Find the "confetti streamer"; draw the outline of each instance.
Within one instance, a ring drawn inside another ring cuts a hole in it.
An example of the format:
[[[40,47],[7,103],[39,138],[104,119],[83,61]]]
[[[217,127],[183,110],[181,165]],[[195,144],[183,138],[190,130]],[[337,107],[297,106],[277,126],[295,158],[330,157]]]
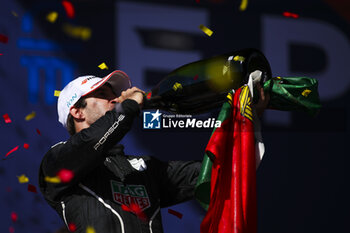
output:
[[[69,223],[68,225],[69,231],[73,232],[77,231],[75,230],[77,229],[75,224],[73,223]]]
[[[41,133],[39,129],[36,129],[36,131],[40,136],[41,134]]]
[[[173,89],[176,91],[182,89],[182,85],[181,84],[176,82],[173,86]]]
[[[20,147],[18,146],[16,146],[16,147],[9,151],[5,156],[6,157],[15,151]]]
[[[62,27],[64,33],[71,37],[79,39],[86,40],[90,39],[92,32],[90,28],[86,27],[78,26],[74,26],[70,24],[64,24]]]
[[[242,0],[239,10],[241,11],[245,11],[247,7],[248,3],[248,0]]]
[[[37,193],[36,187],[34,185],[28,184],[28,191],[30,192]]]
[[[151,98],[152,94],[152,92],[149,92],[147,95],[147,99],[149,100]]]
[[[57,174],[57,175],[62,182],[65,183],[66,183],[70,182],[73,177],[74,177],[74,173],[70,170],[67,169],[64,169],[60,170]]]
[[[25,143],[24,143],[23,147],[26,149],[30,148],[29,147],[29,144]]]
[[[9,232],[12,233],[16,232],[15,231],[14,227],[12,226],[9,227]]]
[[[307,89],[305,89],[302,93],[303,96],[306,97],[311,93],[311,90]]]
[[[12,122],[8,114],[4,114],[3,117],[5,121],[5,123],[11,123]]]
[[[289,12],[285,12],[282,14],[286,17],[294,18],[298,18],[299,16],[300,15],[293,13]]]
[[[23,174],[21,176],[17,176],[19,183],[28,183],[29,182],[29,178],[27,177]]]
[[[140,207],[136,204],[135,203],[131,203],[130,206],[125,206],[127,205],[122,204],[122,206],[121,206],[124,211],[126,211],[134,213],[139,219],[143,221],[147,221],[147,217]]]
[[[61,181],[59,177],[58,176],[52,177],[46,176],[45,179],[46,182],[53,183],[61,183]]]
[[[201,24],[199,27],[203,32],[209,36],[211,36],[213,33],[214,32],[205,26]]]
[[[171,209],[168,209],[168,213],[173,215],[179,218],[180,219],[182,219],[183,215],[182,213],[181,215],[181,213]]]
[[[11,220],[14,222],[16,222],[18,218],[18,216],[16,212],[11,212]]]
[[[121,206],[124,211],[132,212],[131,211],[131,209],[127,206],[123,204],[121,205],[123,206]]]
[[[8,37],[2,34],[0,34],[0,42],[4,43],[8,43]]]
[[[101,70],[106,69],[108,69],[107,65],[103,62],[104,63],[102,63],[98,66]]]
[[[86,233],[96,233],[93,227],[89,226],[86,228]]]
[[[54,92],[54,96],[56,97],[60,97],[59,96],[61,92],[62,91],[56,90]]]
[[[58,13],[54,11],[53,12],[49,12],[51,13],[47,14],[46,18],[48,22],[49,20],[50,23],[54,23],[56,20],[58,16]]]
[[[25,117],[25,120],[28,121],[34,118],[36,115],[35,111],[33,111]]]
[[[63,6],[66,12],[68,18],[74,18],[75,12],[74,8],[71,2],[67,1],[68,0],[63,0],[62,3]]]

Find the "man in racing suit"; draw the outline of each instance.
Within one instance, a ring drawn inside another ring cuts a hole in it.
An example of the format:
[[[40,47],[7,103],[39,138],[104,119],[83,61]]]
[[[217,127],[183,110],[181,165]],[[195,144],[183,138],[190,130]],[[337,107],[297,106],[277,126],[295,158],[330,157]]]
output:
[[[153,157],[124,155],[123,146],[118,143],[130,129],[134,118],[139,115],[141,106],[143,102],[143,91],[135,87],[131,88],[129,79],[123,71],[115,71],[102,79],[94,76],[82,76],[72,81],[62,90],[58,100],[58,110],[59,120],[72,136],[65,142],[61,142],[51,147],[42,160],[39,173],[39,181],[40,189],[49,205],[54,208],[70,230],[77,232],[86,232],[87,227],[92,227],[96,233],[112,233],[163,232],[161,219],[160,208],[183,202],[192,199],[194,195],[194,187],[201,166],[201,162],[189,161],[179,161],[163,162]],[[72,175],[72,179],[64,179],[62,171]],[[53,181],[58,175],[60,182]]]

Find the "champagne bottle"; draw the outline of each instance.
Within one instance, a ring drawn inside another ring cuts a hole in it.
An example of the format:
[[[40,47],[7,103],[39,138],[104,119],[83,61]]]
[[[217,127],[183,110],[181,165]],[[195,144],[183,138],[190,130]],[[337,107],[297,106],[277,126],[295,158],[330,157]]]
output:
[[[150,92],[146,93],[144,100],[143,109],[159,109],[174,113],[183,114],[196,114],[203,113],[212,109],[220,107],[226,100],[227,93],[232,89],[236,90],[243,85],[248,82],[249,74],[256,70],[262,71],[262,77],[261,82],[263,83],[271,78],[271,70],[268,62],[264,55],[259,51],[255,49],[246,49],[237,51],[190,63],[180,67],[174,70],[158,83]]]

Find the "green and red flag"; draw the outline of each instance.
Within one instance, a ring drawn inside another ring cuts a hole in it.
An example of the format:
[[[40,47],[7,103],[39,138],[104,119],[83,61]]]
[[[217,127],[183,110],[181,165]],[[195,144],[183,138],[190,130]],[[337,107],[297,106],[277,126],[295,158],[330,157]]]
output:
[[[252,100],[248,86],[243,86],[234,93],[232,100],[224,104],[218,118],[222,123],[220,128],[216,128],[213,133],[206,148],[206,155],[203,161],[202,172],[196,187],[196,198],[208,211],[201,224],[200,229],[201,233],[210,233],[214,232],[225,233],[255,233],[257,229],[256,185],[255,145],[252,106]],[[208,185],[208,179],[210,186],[210,194],[209,198],[205,190]]]
[[[208,211],[201,225],[201,233],[254,233],[257,231],[256,190],[256,173],[254,131],[253,127],[251,105],[251,98],[248,86],[243,86],[235,92],[233,97],[229,94],[229,101],[224,103],[218,118],[222,123],[221,127],[214,130],[207,146],[200,174],[195,189],[195,197],[200,204]],[[303,111],[308,113],[313,116],[317,115],[321,107],[318,91],[318,83],[316,79],[305,77],[275,77],[264,83],[264,91],[269,93],[270,97],[269,108],[285,111]]]
[[[229,95],[230,102],[224,103],[218,118],[222,123],[221,127],[214,130],[207,146],[200,174],[195,189],[195,197],[200,204],[208,211],[201,225],[201,233],[254,233],[257,231],[256,190],[256,173],[254,131],[252,119],[251,98],[248,86],[243,86],[235,92],[233,97]],[[264,91],[269,93],[270,97],[269,108],[285,111],[303,111],[315,116],[319,111],[321,107],[318,91],[318,83],[316,79],[305,77],[275,77],[264,83]]]

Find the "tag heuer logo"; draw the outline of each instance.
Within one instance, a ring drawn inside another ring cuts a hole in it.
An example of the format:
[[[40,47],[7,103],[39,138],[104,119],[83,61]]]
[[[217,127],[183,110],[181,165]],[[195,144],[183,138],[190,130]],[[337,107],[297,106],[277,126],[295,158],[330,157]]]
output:
[[[143,185],[128,185],[126,186],[122,183],[111,180],[111,185],[113,198],[116,203],[127,205],[125,206],[130,206],[131,203],[137,204],[140,208],[142,210],[146,209],[146,208],[150,207],[150,202],[146,189]]]

